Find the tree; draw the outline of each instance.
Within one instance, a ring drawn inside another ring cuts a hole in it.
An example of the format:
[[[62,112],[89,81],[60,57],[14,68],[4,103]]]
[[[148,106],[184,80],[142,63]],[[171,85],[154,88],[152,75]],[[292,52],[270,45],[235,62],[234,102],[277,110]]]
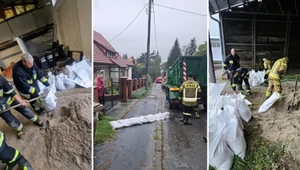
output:
[[[185,56],[189,55],[188,54],[188,46],[184,45],[183,47],[182,45],[182,54]]]
[[[187,53],[189,56],[193,56],[196,52],[197,48],[196,40],[194,36],[193,40],[192,38],[190,42],[188,45],[187,49]]]
[[[179,56],[182,56],[182,54],[179,43],[178,39],[177,37],[172,48],[168,57],[167,63],[167,67],[171,66],[176,60]]]
[[[128,59],[128,56],[126,52],[124,55],[123,53],[123,59]]]
[[[205,40],[205,43],[198,46],[198,49],[196,53],[194,54],[198,56],[201,55],[207,55],[207,43]]]
[[[156,55],[153,60],[150,64],[149,69],[149,74],[153,79],[153,80],[157,77],[161,75],[161,57],[160,55]]]
[[[165,62],[161,64],[161,69],[165,71],[167,68],[167,62]]]

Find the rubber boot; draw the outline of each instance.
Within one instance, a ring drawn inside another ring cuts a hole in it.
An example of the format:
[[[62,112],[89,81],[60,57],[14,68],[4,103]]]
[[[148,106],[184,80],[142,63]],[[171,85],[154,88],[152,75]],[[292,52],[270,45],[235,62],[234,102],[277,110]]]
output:
[[[185,118],[186,120],[185,115],[182,115],[184,116],[180,119],[179,120],[180,122],[184,122]]]
[[[17,163],[18,164],[20,169],[23,170],[33,170],[33,169],[28,160],[26,160],[22,155],[21,157]]]
[[[198,119],[200,118],[199,111],[198,109],[194,109],[195,111],[195,118]]]
[[[188,121],[189,120],[189,116],[185,116],[184,123],[182,124],[187,125],[191,125],[193,124]]]
[[[17,131],[17,137],[18,139],[22,139],[23,134],[24,136],[23,128],[21,131]]]
[[[35,125],[43,127],[42,126],[44,125],[44,121],[39,119],[38,117],[37,120],[33,122]]]
[[[200,117],[200,116],[197,112],[195,115],[196,119],[199,119]]]

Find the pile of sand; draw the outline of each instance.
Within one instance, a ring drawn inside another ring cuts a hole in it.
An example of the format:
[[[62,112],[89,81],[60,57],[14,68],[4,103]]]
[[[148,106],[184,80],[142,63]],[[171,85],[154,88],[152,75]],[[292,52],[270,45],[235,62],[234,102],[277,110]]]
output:
[[[249,122],[249,126],[255,126],[256,129],[258,126],[262,133],[262,136],[267,138],[273,141],[279,141],[284,142],[287,149],[296,160],[300,161],[300,148],[299,146],[300,142],[300,108],[296,111],[289,111],[288,106],[292,104],[292,99],[294,94],[293,91],[293,87],[291,83],[283,83],[284,92],[283,94],[283,98],[278,101],[266,112],[261,114],[257,114],[257,110],[252,111],[254,113],[253,117],[256,118]],[[255,93],[250,101],[259,106],[265,101],[265,92],[266,88],[259,87],[261,88],[254,89]],[[296,103],[300,101],[300,89],[296,93],[295,101]]]
[[[57,92],[57,108],[49,114],[52,116],[44,116],[40,118],[50,121],[48,129],[41,129],[31,123],[20,114],[13,111],[13,114],[25,125],[25,134],[22,140],[16,140],[16,134],[3,122],[0,123],[0,128],[6,135],[8,144],[20,150],[20,151],[31,163],[34,169],[39,170],[56,169],[60,170],[61,169],[80,170],[91,169],[91,155],[92,157],[91,146],[92,143],[91,138],[91,118],[91,103],[91,89],[82,89],[77,88],[67,91]]]

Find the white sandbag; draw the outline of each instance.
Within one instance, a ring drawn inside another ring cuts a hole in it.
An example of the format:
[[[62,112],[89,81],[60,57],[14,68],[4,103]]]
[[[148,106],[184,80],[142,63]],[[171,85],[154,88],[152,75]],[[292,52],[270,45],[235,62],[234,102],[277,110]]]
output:
[[[44,84],[39,81],[37,81],[38,86],[41,92],[46,86]]]
[[[263,82],[264,84],[264,79],[265,71],[259,71],[255,72],[255,70],[253,70],[249,72],[249,82],[250,86],[260,86]]]
[[[245,136],[241,137],[240,137],[235,140],[231,141],[226,141],[227,144],[234,154],[241,158],[242,159],[244,159],[246,154],[246,150],[247,146],[246,141],[244,137]]]
[[[227,145],[225,140],[223,136],[223,131],[226,124],[221,122],[222,121],[218,121],[218,119],[213,119],[212,118],[213,122],[210,121],[209,132],[209,139],[210,143],[209,148],[209,163],[210,165],[218,170],[230,170],[232,166],[233,162],[233,159],[234,155]]]
[[[210,83],[209,86],[209,96],[218,95],[220,95],[225,87],[226,85],[226,83]]]
[[[258,113],[263,113],[270,109],[275,102],[280,98],[280,96],[278,92],[274,92],[260,107],[258,111]]]
[[[75,81],[76,84],[80,86],[85,88],[89,88],[93,86],[93,82],[90,80],[84,80],[79,77],[76,77],[74,81]]]
[[[117,120],[118,121],[113,121],[109,122],[113,129],[123,128],[124,127],[128,127],[133,125],[137,125],[147,123],[149,123],[162,120],[169,118],[169,112],[165,112],[163,113],[159,113],[154,115],[150,115],[137,117],[125,119]]]
[[[68,65],[66,66],[67,70],[66,68],[65,73],[69,79],[75,80],[76,76],[76,73],[74,71],[74,67],[72,66],[76,63],[71,64],[73,65]]]
[[[62,73],[56,76],[56,84],[55,84],[57,89],[61,91],[66,90],[66,88],[64,82],[65,77],[66,78],[64,74]]]
[[[237,103],[237,109],[240,116],[244,121],[249,122],[250,118],[251,120],[252,114],[252,113],[248,106],[244,100],[238,100]]]
[[[42,96],[47,96],[44,99],[44,106],[47,111],[51,111],[55,109],[56,107],[56,102],[57,98],[54,93],[51,89],[50,87],[46,87],[46,89],[45,87],[41,93]]]
[[[242,159],[244,159],[246,152],[246,142],[244,136],[243,128],[241,122],[240,122],[238,117],[234,115],[235,110],[236,109],[231,106],[226,106],[224,107],[224,111],[226,114],[221,115],[222,117],[222,119],[226,124],[223,131],[224,138],[227,144],[233,152],[234,154],[238,156]],[[224,115],[228,115],[227,117]]]
[[[77,84],[83,87],[88,88],[92,87],[93,86],[92,75],[92,68],[88,63],[86,60],[83,60],[77,63],[73,64],[73,70],[76,74],[77,76],[75,80],[76,84]]]
[[[75,88],[76,84],[75,81],[66,77],[63,81],[66,88],[67,89]]]
[[[57,90],[56,86],[55,82],[56,84],[55,76],[50,72],[48,72],[48,81],[50,85],[51,90],[52,90],[55,94]]]

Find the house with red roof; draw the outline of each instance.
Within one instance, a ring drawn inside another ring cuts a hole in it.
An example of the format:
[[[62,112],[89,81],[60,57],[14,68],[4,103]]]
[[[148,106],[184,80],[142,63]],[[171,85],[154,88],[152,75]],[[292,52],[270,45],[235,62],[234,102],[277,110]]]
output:
[[[121,56],[110,43],[106,40],[102,34],[95,31],[94,32],[94,39],[93,43],[94,49],[94,74],[95,78],[99,74],[103,76],[103,77],[104,82],[106,87],[111,80],[112,78],[115,83],[119,82],[120,77],[128,77],[128,79],[132,79],[132,67],[135,65],[129,60],[123,59]]]

